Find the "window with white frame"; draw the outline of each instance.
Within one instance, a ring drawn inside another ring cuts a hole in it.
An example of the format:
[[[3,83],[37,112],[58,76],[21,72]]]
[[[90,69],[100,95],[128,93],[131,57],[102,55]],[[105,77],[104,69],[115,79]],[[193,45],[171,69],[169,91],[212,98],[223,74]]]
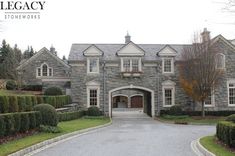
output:
[[[89,98],[90,104],[88,105],[93,106],[97,106],[97,100],[98,102],[97,97],[97,89],[90,89],[90,98],[89,96],[90,100]]]
[[[162,65],[163,69],[163,73],[173,73],[174,71],[173,66],[174,68],[173,63],[173,58],[163,58],[162,62],[163,60]]]
[[[216,68],[219,69],[224,69],[225,67],[225,55],[221,53],[220,53],[216,55]]]
[[[166,81],[168,82],[163,82],[162,86],[163,85],[162,89],[164,90],[162,90],[163,94],[163,106],[166,107],[170,107],[174,105],[175,105],[175,83],[171,81]]]
[[[121,71],[124,72],[141,72],[141,58],[121,58]]]
[[[41,66],[36,69],[36,73],[37,77],[52,77],[53,75],[53,68],[49,67],[46,63],[43,63]]]
[[[228,99],[229,105],[233,105],[232,106],[234,105],[235,107],[235,82],[229,82],[228,85]]]
[[[99,86],[88,86],[87,89],[87,107],[89,107],[94,106],[99,107],[99,98],[100,90]]]
[[[214,106],[214,94],[212,90],[206,99],[205,98],[204,105],[209,107],[210,106]]]
[[[129,59],[124,59],[123,62],[123,71],[128,72],[129,72],[131,71],[130,67],[131,69],[131,60]]]
[[[88,58],[87,61],[88,69],[87,67],[88,71],[87,69],[88,73],[99,73],[99,59],[97,58]]]

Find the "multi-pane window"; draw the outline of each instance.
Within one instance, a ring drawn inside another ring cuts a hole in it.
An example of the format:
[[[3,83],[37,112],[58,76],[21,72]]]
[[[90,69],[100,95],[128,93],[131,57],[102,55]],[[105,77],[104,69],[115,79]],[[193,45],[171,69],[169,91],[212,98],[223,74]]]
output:
[[[92,73],[98,73],[98,59],[96,58],[91,58],[93,59],[89,59],[89,66],[88,69],[89,67],[89,72]]]
[[[132,71],[134,72],[138,72],[139,70],[139,60],[135,59],[133,59],[132,62]]]
[[[90,96],[90,100],[89,98],[90,104],[90,106],[97,106],[97,89],[90,89],[90,94],[89,92]]]
[[[37,76],[41,76],[41,68],[37,68]]]
[[[140,72],[141,70],[141,63],[140,59],[123,59],[122,62],[122,72]]]
[[[45,63],[42,67],[42,76],[47,76],[48,72],[48,70],[47,72],[48,68],[46,64]]]
[[[172,71],[172,59],[164,59],[163,62],[163,72],[166,73],[171,73]]]
[[[53,69],[46,64],[45,63],[43,64],[39,67],[36,69],[36,71],[37,77],[41,77],[41,76],[45,77],[49,76],[49,77],[53,76]]]
[[[223,54],[217,54],[216,57],[216,67],[217,69],[221,69],[225,68],[225,55]]]
[[[165,100],[164,98],[165,102],[165,105],[168,106],[172,105],[173,103],[173,95],[172,97],[173,93],[172,95],[172,89],[165,88],[164,90],[164,94]]]
[[[131,60],[129,59],[124,59],[123,62],[123,70],[126,72],[130,72],[131,71],[130,67],[131,69]]]
[[[211,106],[213,103],[213,96],[211,92],[210,93],[206,99],[205,100],[204,104],[207,106]]]
[[[235,83],[229,83],[229,87],[228,85],[229,89],[229,94],[228,92],[229,96],[229,103],[230,105],[234,105],[235,103]]]

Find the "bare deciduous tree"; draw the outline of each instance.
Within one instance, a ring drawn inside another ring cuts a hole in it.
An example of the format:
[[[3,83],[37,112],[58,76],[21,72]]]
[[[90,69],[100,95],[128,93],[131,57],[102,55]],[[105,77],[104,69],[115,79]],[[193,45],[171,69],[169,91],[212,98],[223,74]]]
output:
[[[217,58],[219,50],[219,48],[215,45],[213,45],[208,35],[206,38],[201,39],[200,35],[195,35],[194,40],[192,46],[186,47],[183,51],[181,56],[182,60],[181,64],[180,65],[180,82],[186,94],[192,98],[192,99],[198,103],[201,103],[201,108],[203,118],[205,115],[204,107],[204,103],[206,99],[217,86],[219,85],[220,79],[223,73],[223,70],[220,70],[216,68],[217,62]]]

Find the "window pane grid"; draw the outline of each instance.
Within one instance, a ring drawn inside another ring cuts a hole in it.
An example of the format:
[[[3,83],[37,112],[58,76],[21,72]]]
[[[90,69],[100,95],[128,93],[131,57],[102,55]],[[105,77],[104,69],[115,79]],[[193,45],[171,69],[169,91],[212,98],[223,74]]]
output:
[[[130,70],[130,60],[125,59],[123,62],[123,68],[125,72],[129,72]]]
[[[139,70],[138,66],[139,62],[139,61],[135,59],[133,60],[132,61],[132,71],[134,72],[138,72]]]
[[[97,106],[97,90],[95,89],[91,89],[90,92],[90,106]]]
[[[43,76],[47,76],[47,67],[48,69],[47,65],[44,64],[42,67],[42,74]]]
[[[235,104],[235,88],[230,87],[229,90],[229,104]]]
[[[211,93],[210,93],[207,98],[206,98],[204,103],[206,104],[204,105],[211,105],[212,103],[212,97]]]
[[[164,62],[164,72],[171,72],[171,59],[165,59]]]
[[[172,105],[172,89],[165,89],[165,105]]]
[[[98,66],[97,68],[98,64],[98,60],[96,59],[90,59],[89,70],[91,72],[98,72]]]

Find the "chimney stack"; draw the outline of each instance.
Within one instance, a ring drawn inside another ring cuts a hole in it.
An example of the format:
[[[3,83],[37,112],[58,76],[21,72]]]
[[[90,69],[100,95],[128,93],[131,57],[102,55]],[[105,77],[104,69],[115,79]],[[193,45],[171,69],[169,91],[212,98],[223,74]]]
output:
[[[202,41],[203,42],[208,42],[210,39],[210,32],[206,29],[208,28],[204,28],[203,32],[201,33]]]
[[[50,48],[50,52],[55,55],[57,55],[57,51],[56,53],[54,46],[53,48],[53,44]]]
[[[131,37],[127,31],[127,35],[125,37],[125,42],[126,44],[130,42],[131,41]]]

